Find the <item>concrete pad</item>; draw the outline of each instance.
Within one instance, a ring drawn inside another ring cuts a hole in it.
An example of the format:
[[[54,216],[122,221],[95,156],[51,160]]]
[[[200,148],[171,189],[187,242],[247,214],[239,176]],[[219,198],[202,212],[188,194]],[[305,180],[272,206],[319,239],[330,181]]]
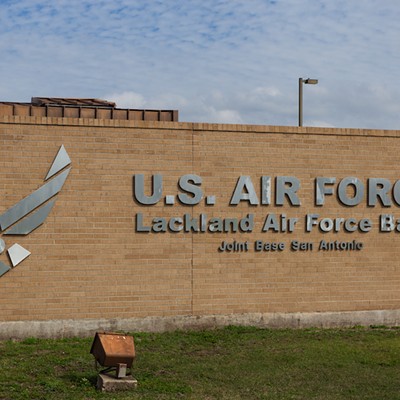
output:
[[[131,376],[127,376],[119,379],[115,377],[103,373],[99,373],[97,383],[96,389],[106,392],[110,392],[123,391],[132,390],[136,389],[137,385],[137,380]]]

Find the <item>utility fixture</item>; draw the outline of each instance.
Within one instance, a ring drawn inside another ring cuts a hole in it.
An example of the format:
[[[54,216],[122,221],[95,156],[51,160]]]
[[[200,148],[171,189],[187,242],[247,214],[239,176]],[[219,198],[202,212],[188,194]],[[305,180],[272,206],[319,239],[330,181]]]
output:
[[[318,79],[306,78],[308,79],[299,78],[299,119],[298,124],[300,127],[303,126],[303,83],[306,84],[311,84],[313,85],[318,84]]]
[[[127,368],[131,368],[135,355],[134,338],[131,336],[115,333],[107,333],[96,333],[94,339],[90,352],[95,358],[95,362],[106,368],[102,373],[114,370],[116,371],[116,378],[124,378],[127,374],[126,372]]]

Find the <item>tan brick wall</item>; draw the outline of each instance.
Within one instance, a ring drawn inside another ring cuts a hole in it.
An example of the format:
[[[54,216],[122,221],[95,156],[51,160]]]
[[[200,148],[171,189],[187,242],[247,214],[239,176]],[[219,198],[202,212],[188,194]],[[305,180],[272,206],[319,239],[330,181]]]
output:
[[[289,312],[326,312],[400,309],[399,233],[379,233],[378,215],[389,213],[400,219],[399,207],[367,207],[365,199],[358,207],[343,207],[334,196],[327,196],[325,207],[314,207],[314,178],[320,176],[341,178],[355,176],[365,183],[370,177],[387,178],[393,183],[400,178],[397,166],[400,131],[382,131],[179,123],[9,116],[0,117],[0,214],[40,186],[59,147],[64,145],[72,161],[72,169],[51,213],[43,225],[26,237],[1,236],[9,248],[15,241],[32,252],[30,257],[0,278],[0,321],[12,321],[103,318],[132,318],[164,316]],[[135,213],[143,213],[146,223],[152,218],[205,213],[209,217],[240,218],[254,213],[255,227],[252,233],[135,233]],[[216,206],[205,206],[203,201],[197,206],[167,205],[142,206],[133,200],[132,175],[142,173],[148,183],[152,174],[163,174],[164,195],[176,194],[179,176],[193,173],[202,177],[204,195],[217,195]],[[240,175],[250,175],[259,195],[261,176],[295,176],[301,181],[301,206],[249,206],[246,201],[236,206],[228,206],[237,181]],[[305,233],[304,215],[315,212],[324,217],[370,218],[374,225],[369,233],[321,233],[315,227],[312,233]],[[300,219],[293,233],[266,233],[261,231],[265,216],[270,213],[283,214]],[[365,245],[362,251],[317,251],[320,239],[346,241],[359,240]],[[256,240],[285,242],[287,248],[282,252],[254,252],[252,243]],[[250,241],[249,252],[230,253],[219,252],[218,248],[224,240]],[[314,242],[314,252],[295,252],[288,249],[292,240]],[[0,257],[0,261],[9,264],[5,251]]]

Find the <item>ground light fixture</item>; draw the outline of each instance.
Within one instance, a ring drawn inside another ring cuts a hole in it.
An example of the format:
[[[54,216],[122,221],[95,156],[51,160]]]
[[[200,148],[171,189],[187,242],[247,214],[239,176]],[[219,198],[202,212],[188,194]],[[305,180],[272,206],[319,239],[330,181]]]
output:
[[[97,332],[95,335],[90,352],[95,357],[96,369],[98,364],[106,368],[100,373],[104,374],[115,370],[117,379],[125,378],[127,375],[127,368],[131,369],[135,354],[134,338],[132,336],[116,333]]]
[[[313,85],[318,84],[318,79],[306,78],[308,79],[299,78],[299,115],[298,126],[303,126],[303,83],[306,84],[311,84]]]

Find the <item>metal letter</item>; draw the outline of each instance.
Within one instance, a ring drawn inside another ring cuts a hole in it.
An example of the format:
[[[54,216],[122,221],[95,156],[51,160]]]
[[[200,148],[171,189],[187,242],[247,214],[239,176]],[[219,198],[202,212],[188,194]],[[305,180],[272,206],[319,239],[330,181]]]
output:
[[[394,230],[395,228],[394,219],[393,215],[389,214],[382,214],[380,217],[380,231],[383,232],[389,232]]]
[[[328,232],[332,230],[334,225],[333,220],[329,218],[324,218],[320,221],[319,226],[322,232]]]
[[[184,231],[187,232],[194,231],[192,232],[197,232],[199,231],[198,220],[197,218],[191,216],[190,214],[186,213],[184,215]]]
[[[333,189],[331,188],[326,188],[325,185],[326,184],[332,185],[336,182],[336,178],[332,177],[317,177],[315,181],[316,182],[315,191],[315,203],[318,207],[319,206],[323,205],[325,200],[325,195],[332,195],[333,193]]]
[[[181,203],[188,205],[196,205],[201,201],[202,197],[202,190],[199,186],[202,182],[201,176],[190,174],[181,177],[179,181],[179,188],[186,192],[178,194],[178,198]],[[186,193],[190,193],[194,196],[188,196]]]
[[[153,205],[157,203],[161,199],[162,193],[162,175],[157,174],[152,176],[152,195],[147,197],[144,193],[144,174],[135,174],[134,177],[134,196],[136,200],[140,203],[144,205]]]
[[[172,195],[167,195],[165,198],[165,204],[168,205],[174,205],[175,201],[175,197]]]
[[[317,220],[319,216],[319,214],[307,214],[306,217],[306,232],[311,232],[313,226],[318,224],[318,222]]]
[[[262,176],[261,179],[261,189],[262,187],[261,194],[261,204],[265,205],[269,205],[271,201],[271,178],[268,176]]]
[[[342,180],[339,184],[338,189],[338,193],[339,199],[344,205],[351,206],[355,206],[359,204],[362,200],[364,193],[364,186],[362,182],[358,178],[352,177],[347,177]],[[349,185],[353,186],[355,190],[355,194],[353,198],[348,198],[346,191]]]
[[[275,214],[268,214],[265,220],[265,222],[262,229],[263,232],[268,232],[270,229],[276,232],[279,232],[280,228],[280,225],[278,220]]]
[[[252,232],[254,225],[254,218],[253,214],[247,214],[247,216],[241,219],[239,223],[240,226],[240,230],[243,232]]]
[[[141,213],[137,213],[136,216],[136,231],[139,232],[150,232],[150,227],[146,226],[143,226],[143,214]]]
[[[237,183],[233,194],[230,203],[232,205],[237,205],[242,200],[249,201],[251,205],[258,205],[259,201],[257,196],[252,182],[250,176],[240,176],[240,177]],[[247,193],[243,193],[243,189],[245,189]]]
[[[214,195],[210,195],[206,197],[206,204],[209,205],[215,205],[216,203],[216,196]]]
[[[362,232],[369,232],[371,230],[372,226],[372,221],[367,218],[363,219],[362,219],[359,224],[359,230]]]
[[[400,180],[399,180],[395,182],[393,189],[393,198],[395,203],[400,206]]]
[[[389,180],[382,178],[369,178],[368,181],[368,206],[375,206],[377,202],[379,196],[381,203],[384,207],[390,207],[392,203],[390,198],[387,194],[391,188],[391,184]]]
[[[178,232],[183,230],[183,219],[179,217],[174,217],[170,219],[169,224],[169,229],[173,232]]]
[[[291,204],[295,206],[300,206],[300,201],[298,197],[296,191],[300,188],[300,184],[299,180],[295,177],[290,177],[282,176],[276,178],[276,205],[283,205],[284,197],[287,196]],[[290,186],[285,186],[288,184]]]

